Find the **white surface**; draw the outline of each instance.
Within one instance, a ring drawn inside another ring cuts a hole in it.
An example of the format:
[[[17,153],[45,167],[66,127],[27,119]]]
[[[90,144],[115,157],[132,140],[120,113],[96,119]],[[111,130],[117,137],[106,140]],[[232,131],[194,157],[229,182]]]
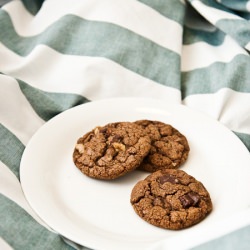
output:
[[[206,232],[202,239],[204,241],[215,238],[213,225],[216,224],[217,234],[225,232],[224,221],[245,212],[250,205],[250,166],[250,155],[246,148],[236,136],[222,125],[215,121],[180,105],[174,107],[161,101],[149,99],[117,98],[93,102],[76,107],[57,116],[44,125],[32,138],[26,148],[21,163],[21,183],[26,197],[35,211],[52,228],[71,240],[88,247],[100,250],[131,249],[141,250],[153,246],[159,241],[164,239],[166,244],[183,250],[187,241],[189,247],[197,243],[196,237],[201,231]],[[74,165],[72,161],[72,153],[77,139],[93,127],[116,121],[133,121],[139,119],[159,120],[171,124],[186,136],[189,142],[191,150],[188,161],[180,168],[202,182],[210,193],[214,206],[212,213],[204,220],[195,226],[181,231],[174,231],[161,229],[148,224],[136,215],[130,203],[130,195],[132,188],[137,181],[145,177],[147,173],[136,171],[113,181],[105,181],[95,180],[83,175]],[[226,230],[231,230],[245,224],[245,218],[240,216],[236,223],[226,223]]]

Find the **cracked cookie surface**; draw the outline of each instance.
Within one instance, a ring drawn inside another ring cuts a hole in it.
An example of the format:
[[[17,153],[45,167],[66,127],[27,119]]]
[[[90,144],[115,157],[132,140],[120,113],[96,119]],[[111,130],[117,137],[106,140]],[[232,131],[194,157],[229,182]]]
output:
[[[73,154],[73,160],[75,164],[80,171],[90,177],[98,179],[115,179],[137,168],[148,153],[151,146],[151,139],[139,125],[131,122],[117,122],[115,123],[110,123],[101,127],[97,127],[80,138],[77,141]]]
[[[137,124],[143,127],[143,129],[147,132],[151,139],[151,148],[149,154],[145,158],[142,163],[139,167],[139,169],[149,172],[154,172],[161,169],[168,168],[172,169],[177,168],[187,160],[188,156],[190,150],[188,142],[185,136],[176,129],[170,125],[159,121],[144,120],[140,120],[135,122]]]
[[[139,181],[134,187],[131,193],[131,197],[130,201],[135,211],[142,219],[155,226],[167,229],[177,230],[186,228],[196,224],[203,220],[212,210],[212,202],[209,194],[203,184],[182,170],[172,169],[165,169],[163,170],[159,170],[151,174],[143,180]]]

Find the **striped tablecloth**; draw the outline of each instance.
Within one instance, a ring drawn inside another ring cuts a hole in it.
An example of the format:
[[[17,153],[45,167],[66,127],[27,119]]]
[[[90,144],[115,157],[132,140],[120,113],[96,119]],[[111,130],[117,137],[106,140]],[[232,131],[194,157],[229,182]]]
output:
[[[108,0],[22,0],[14,0],[4,4],[0,10],[0,192],[0,249],[54,249],[62,249],[85,248],[66,241],[56,233],[49,230],[34,213],[25,199],[20,185],[19,166],[23,151],[33,134],[52,117],[74,106],[91,101],[114,97],[147,97],[159,99],[178,104],[183,104],[214,118],[234,132],[250,151],[250,1],[244,0]],[[250,249],[250,225],[224,236],[196,247],[195,249]]]

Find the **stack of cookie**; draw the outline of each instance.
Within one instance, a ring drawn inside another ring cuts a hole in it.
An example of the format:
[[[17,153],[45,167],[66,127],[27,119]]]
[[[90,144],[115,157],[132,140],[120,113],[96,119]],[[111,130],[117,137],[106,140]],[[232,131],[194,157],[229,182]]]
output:
[[[95,128],[79,138],[74,149],[73,158],[75,164],[80,171],[86,175],[93,178],[109,180],[117,178],[136,169],[140,169],[151,173],[145,179],[138,182],[134,187],[131,193],[131,203],[136,213],[143,219],[153,225],[164,228],[176,230],[188,227],[198,223],[208,215],[212,209],[212,203],[209,194],[203,185],[193,177],[189,175],[186,172],[176,169],[180,166],[187,160],[189,152],[189,145],[185,136],[172,126],[159,121],[140,120],[133,122],[118,122]]]

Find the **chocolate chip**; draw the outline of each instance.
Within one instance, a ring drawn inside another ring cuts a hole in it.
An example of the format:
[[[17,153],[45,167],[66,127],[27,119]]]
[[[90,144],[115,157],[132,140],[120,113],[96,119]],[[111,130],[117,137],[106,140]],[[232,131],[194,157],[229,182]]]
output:
[[[111,143],[118,142],[118,143],[122,142],[123,138],[123,136],[118,135],[114,135],[112,138]]]
[[[180,200],[183,207],[184,208],[188,208],[192,206],[196,206],[199,202],[200,201],[200,197],[199,194],[198,194],[194,192],[190,192],[184,195],[179,197],[179,201]]]
[[[179,196],[179,200],[180,200],[182,205],[184,208],[188,208],[188,207],[192,206],[193,202],[192,198],[188,196],[188,194],[187,194],[185,195],[184,195],[180,197]]]
[[[101,133],[105,135],[107,134],[107,128],[103,127],[105,128],[102,128],[98,131]]]
[[[194,192],[190,192],[189,194],[188,192],[189,198],[190,196],[193,201],[193,206],[195,206],[199,203],[200,199],[200,198],[199,194]]]
[[[171,175],[162,175],[164,176],[160,176],[158,179],[158,180],[160,184],[165,184],[163,183],[169,182],[173,184],[178,184],[179,182],[179,181],[175,176]]]

